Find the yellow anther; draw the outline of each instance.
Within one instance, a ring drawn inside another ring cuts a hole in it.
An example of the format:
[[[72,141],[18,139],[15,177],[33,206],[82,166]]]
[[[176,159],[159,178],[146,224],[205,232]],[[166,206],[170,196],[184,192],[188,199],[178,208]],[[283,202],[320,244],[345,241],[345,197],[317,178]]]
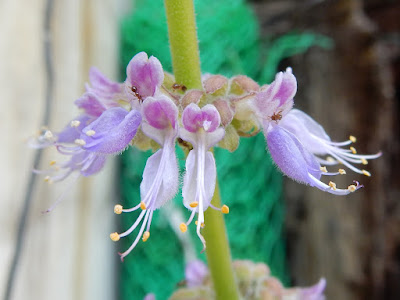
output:
[[[371,175],[371,173],[365,170],[362,170],[362,173],[366,176],[370,177]]]
[[[90,130],[86,131],[86,133],[87,136],[91,136],[95,135],[96,132],[93,130]]]
[[[118,233],[116,232],[110,234],[110,239],[115,242],[118,241],[119,241],[120,237]]]
[[[327,173],[328,172],[326,166],[322,166],[324,167],[320,167],[320,170],[323,172]]]
[[[188,205],[193,208],[197,207],[198,206],[198,202],[196,201],[193,202]]]
[[[78,127],[80,125],[80,121],[78,120],[73,120],[73,122],[72,120],[70,124],[71,126],[72,127]]]
[[[355,138],[357,137],[355,137],[351,135],[350,134],[349,139],[350,141],[354,143],[355,143],[357,139]]]
[[[205,224],[203,222],[201,225],[201,228],[204,228]],[[197,227],[198,224],[198,221],[196,219],[195,223]]]
[[[350,149],[353,154],[356,154],[357,152],[355,148],[351,146]]]
[[[349,185],[347,189],[351,192],[357,191],[356,190],[356,186],[354,185]]]
[[[141,200],[140,207],[143,211],[144,210],[147,208],[145,203],[142,201]]]
[[[116,204],[118,205],[115,205],[114,209],[114,213],[117,214],[121,214],[123,209],[122,205]]]
[[[51,179],[50,176],[45,176],[44,179],[45,182],[50,182]]]
[[[368,163],[368,162],[365,158],[361,158],[361,162],[363,165],[367,165]]]
[[[227,205],[223,205],[221,208],[221,212],[224,214],[229,214],[229,207]]]
[[[328,157],[325,159],[329,162],[335,162],[335,158],[334,160],[333,158],[329,156],[330,157]]]
[[[56,164],[56,162],[57,161],[54,160],[50,161],[49,165],[50,163],[50,166],[52,166]]]
[[[181,232],[185,233],[187,230],[187,225],[185,223],[181,223],[179,227],[179,228],[181,231]]]
[[[331,181],[330,181],[328,185],[334,190],[336,190],[336,183],[335,183]]]
[[[346,172],[344,169],[339,169],[338,172],[343,175],[347,173]]]
[[[150,233],[151,232],[148,231],[144,232],[142,239],[144,243],[145,242],[146,242],[150,236]]]
[[[87,143],[82,139],[77,139],[73,142],[76,144],[80,146],[83,146]]]

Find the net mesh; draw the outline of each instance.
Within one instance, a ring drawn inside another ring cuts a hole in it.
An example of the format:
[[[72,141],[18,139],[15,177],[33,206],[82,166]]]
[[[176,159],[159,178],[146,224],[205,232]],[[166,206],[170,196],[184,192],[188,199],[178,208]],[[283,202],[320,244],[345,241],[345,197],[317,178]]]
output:
[[[215,155],[222,199],[230,208],[230,214],[225,218],[227,226],[233,259],[248,259],[265,262],[270,266],[272,273],[287,284],[288,278],[285,269],[285,250],[282,229],[283,225],[284,209],[281,199],[282,177],[275,169],[265,149],[265,139],[261,134],[252,138],[242,139],[239,148],[233,153],[216,147]],[[250,8],[241,0],[203,0],[195,1],[202,72],[227,75],[246,74],[256,79],[261,79],[261,83],[270,81],[273,77],[279,62],[283,58],[304,51],[315,43],[326,47],[329,42],[325,37],[296,34],[267,42],[269,51],[263,57],[269,62],[264,68],[261,59],[260,42],[257,22]],[[146,244],[140,243],[121,265],[121,300],[142,299],[146,293],[155,293],[158,299],[167,299],[184,277],[184,259],[182,247],[164,214],[157,211],[152,222],[151,237]],[[169,49],[165,14],[162,0],[139,0],[135,2],[133,14],[124,19],[121,25],[121,50],[122,66],[126,66],[133,55],[140,51],[156,56],[162,63],[165,70],[172,71]],[[122,204],[126,206],[133,206],[140,201],[139,188],[145,163],[151,152],[141,152],[132,148],[121,156],[121,178]],[[132,213],[122,215],[122,230],[128,228],[137,217]],[[205,260],[205,254],[200,254],[201,246],[192,228],[187,232],[192,235],[198,258]],[[179,193],[174,201],[185,217],[189,217],[189,212],[181,205],[182,199]],[[127,249],[136,237],[132,235],[119,243],[120,249]],[[183,153],[177,149],[181,172],[184,166]]]

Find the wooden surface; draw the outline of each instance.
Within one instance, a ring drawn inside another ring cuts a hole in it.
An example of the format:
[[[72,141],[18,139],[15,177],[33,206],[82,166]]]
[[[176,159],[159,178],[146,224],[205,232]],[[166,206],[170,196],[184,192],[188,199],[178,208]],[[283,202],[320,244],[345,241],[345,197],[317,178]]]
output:
[[[400,201],[400,177],[397,172],[400,166],[399,111],[399,5],[392,1],[341,1],[266,1],[257,4],[257,13],[263,25],[263,33],[281,34],[294,29],[320,33],[333,38],[335,46],[332,50],[312,49],[308,52],[283,62],[282,68],[291,65],[299,83],[295,104],[321,123],[334,140],[345,140],[351,133],[359,139],[355,145],[359,153],[375,153],[382,149],[383,157],[369,163],[368,168],[372,174],[371,178],[348,173],[346,177],[337,182],[338,186],[345,186],[353,179],[360,180],[366,188],[346,197],[332,196],[287,180],[286,187],[287,223],[287,240],[291,274],[295,285],[309,285],[323,275],[327,280],[327,299],[400,299],[400,293]]]
[[[105,171],[94,178],[82,178],[70,188],[66,183],[48,185],[40,180],[34,192],[33,202],[27,221],[26,237],[18,267],[11,299],[113,299],[115,294],[115,267],[118,260],[115,245],[110,242],[108,236],[115,228],[113,212],[116,195],[112,188],[114,171],[110,160]],[[45,1],[2,0],[0,4],[0,125],[2,139],[0,151],[0,227],[2,237],[0,241],[0,297],[4,295],[8,273],[15,248],[16,233],[24,196],[32,167],[34,150],[28,148],[25,142],[41,125],[46,86],[45,73],[43,25],[45,9]],[[88,70],[91,65],[96,65],[109,77],[116,79],[118,50],[118,26],[115,1],[71,1],[54,1],[50,38],[53,46],[54,76],[55,82],[50,127],[57,131],[79,112],[72,104],[83,92],[84,83],[88,80]],[[42,214],[57,198],[63,191],[67,191],[64,202],[50,214]],[[45,170],[55,153],[47,150],[41,167]]]

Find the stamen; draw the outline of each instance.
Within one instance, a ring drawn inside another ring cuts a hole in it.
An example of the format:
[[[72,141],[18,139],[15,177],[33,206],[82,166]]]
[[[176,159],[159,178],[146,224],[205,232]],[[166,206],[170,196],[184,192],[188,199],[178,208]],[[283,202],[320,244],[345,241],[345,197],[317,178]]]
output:
[[[368,162],[365,158],[361,158],[361,162],[363,165],[367,165],[368,163]]]
[[[93,130],[88,130],[86,133],[86,135],[91,137],[91,136],[95,135],[96,132]]]
[[[351,135],[350,134],[349,139],[350,141],[354,143],[355,143],[357,139],[355,138],[357,137],[355,137]]]
[[[327,173],[328,172],[326,166],[322,166],[324,167],[320,167],[320,170],[323,172]]]
[[[362,170],[362,173],[366,176],[370,177],[371,175],[371,173],[365,170]]]
[[[123,207],[121,205],[117,204],[118,205],[115,205],[114,209],[114,213],[117,214],[121,214],[123,210]]]
[[[336,162],[336,160],[330,156],[329,155],[326,159],[327,161],[332,163],[335,162]]]
[[[50,161],[49,165],[50,163],[50,166],[52,166],[56,164],[56,162],[57,161],[54,160]]]
[[[347,173],[346,172],[344,169],[339,169],[339,171],[338,169],[339,173],[343,175]]]
[[[349,185],[347,189],[351,192],[357,191],[355,190],[357,189],[355,185]]]
[[[197,207],[199,203],[196,201],[193,202],[188,205],[193,208]]]
[[[353,154],[356,154],[357,153],[356,149],[352,146],[351,145],[350,149]]]
[[[142,201],[141,200],[140,207],[142,210],[146,210],[146,208],[147,208],[145,203]]]
[[[201,223],[201,228],[204,228],[205,224],[206,223]],[[195,223],[196,227],[198,225],[198,221],[196,219]]]
[[[78,127],[80,125],[80,121],[78,120],[73,120],[73,122],[72,120],[70,124],[71,126],[72,127]]]
[[[145,242],[146,242],[150,236],[150,233],[151,232],[148,231],[144,232],[142,239],[144,243]]]
[[[223,205],[221,208],[221,212],[224,214],[229,214],[229,207],[227,205]]]
[[[187,230],[187,225],[185,223],[181,223],[179,227],[179,228],[181,231],[181,232],[185,233]]]
[[[77,139],[73,142],[76,144],[80,146],[82,146],[86,145],[86,142],[82,139]]]
[[[119,241],[120,239],[120,237],[118,233],[116,232],[110,234],[110,239],[115,242]]]
[[[336,183],[335,183],[331,181],[330,181],[328,185],[334,190],[338,189],[336,187]]]

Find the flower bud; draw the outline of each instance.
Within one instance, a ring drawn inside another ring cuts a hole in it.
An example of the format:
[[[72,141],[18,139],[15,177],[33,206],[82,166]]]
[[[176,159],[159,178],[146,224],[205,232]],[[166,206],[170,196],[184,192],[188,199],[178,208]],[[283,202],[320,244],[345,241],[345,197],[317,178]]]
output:
[[[228,87],[228,79],[225,77],[221,75],[213,75],[206,79],[203,84],[204,84],[204,88],[207,94],[211,94],[215,96],[220,96],[225,95]]]
[[[255,81],[248,77],[243,75],[238,75],[231,80],[230,94],[242,95],[243,94],[251,92],[257,91],[259,90],[259,86]]]
[[[213,104],[217,109],[221,117],[221,123],[224,127],[231,123],[232,120],[234,115],[234,111],[229,102],[223,99],[218,99],[214,101]]]
[[[190,90],[187,92],[186,92],[181,101],[182,108],[187,108],[185,107],[192,103],[197,104],[199,103],[201,99],[204,95],[204,92],[200,90],[197,90],[193,89],[195,90]]]

